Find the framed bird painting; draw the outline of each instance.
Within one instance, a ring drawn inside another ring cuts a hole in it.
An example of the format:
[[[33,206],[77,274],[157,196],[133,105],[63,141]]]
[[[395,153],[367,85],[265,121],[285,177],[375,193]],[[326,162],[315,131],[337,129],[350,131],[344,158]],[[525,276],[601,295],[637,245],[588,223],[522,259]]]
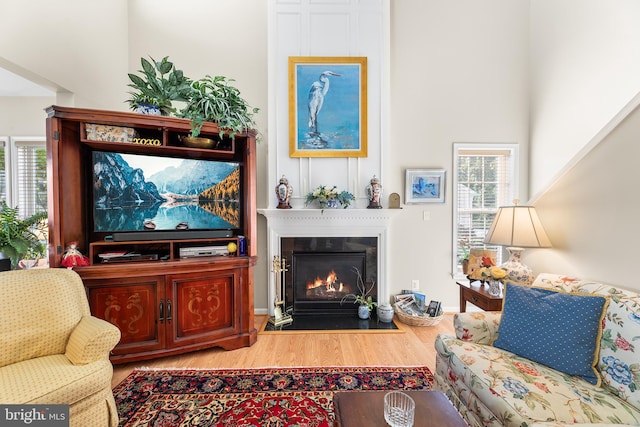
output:
[[[289,57],[289,119],[290,157],[367,157],[367,57]]]
[[[405,203],[409,204],[418,203],[445,203],[445,185],[446,171],[443,169],[406,169],[405,188]]]

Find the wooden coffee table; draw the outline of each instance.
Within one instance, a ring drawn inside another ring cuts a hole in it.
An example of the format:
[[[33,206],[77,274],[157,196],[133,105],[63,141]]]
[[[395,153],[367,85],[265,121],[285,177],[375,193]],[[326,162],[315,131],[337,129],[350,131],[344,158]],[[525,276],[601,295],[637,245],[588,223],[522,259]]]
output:
[[[334,394],[333,399],[335,418],[334,427],[365,427],[388,426],[384,418],[384,396],[389,391],[355,391],[351,392],[338,392]],[[442,427],[469,427],[444,394],[439,391],[403,391],[415,400],[415,412],[414,423],[415,427],[426,425]]]

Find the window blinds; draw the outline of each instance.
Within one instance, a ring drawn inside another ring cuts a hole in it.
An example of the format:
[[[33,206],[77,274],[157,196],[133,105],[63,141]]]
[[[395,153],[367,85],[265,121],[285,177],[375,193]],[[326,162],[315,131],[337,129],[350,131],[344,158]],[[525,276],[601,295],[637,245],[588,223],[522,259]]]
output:
[[[473,249],[492,249],[497,251],[498,256],[497,263],[502,263],[502,254],[501,247],[484,245],[484,239],[499,207],[511,204],[515,193],[515,184],[516,146],[511,144],[500,145],[496,144],[487,145],[483,144],[454,144],[454,174],[455,184],[453,189],[454,193],[454,273],[460,273],[459,261],[463,256],[463,245]]]

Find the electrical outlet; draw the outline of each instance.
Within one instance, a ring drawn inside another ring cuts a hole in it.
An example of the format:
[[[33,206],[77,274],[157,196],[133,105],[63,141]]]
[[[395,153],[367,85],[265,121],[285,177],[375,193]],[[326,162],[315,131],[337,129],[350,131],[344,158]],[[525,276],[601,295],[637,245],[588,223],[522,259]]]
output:
[[[412,279],[412,290],[419,290],[419,281],[418,279],[414,279],[413,281]]]
[[[425,221],[429,221],[430,219],[430,211],[423,211],[423,220]]]

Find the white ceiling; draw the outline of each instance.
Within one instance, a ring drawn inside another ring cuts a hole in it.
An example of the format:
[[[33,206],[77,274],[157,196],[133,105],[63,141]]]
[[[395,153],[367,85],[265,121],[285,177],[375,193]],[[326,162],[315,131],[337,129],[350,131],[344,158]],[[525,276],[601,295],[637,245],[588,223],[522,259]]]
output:
[[[38,85],[26,79],[0,67],[0,96],[7,97],[25,96],[26,97],[55,96],[55,92],[51,90]]]

